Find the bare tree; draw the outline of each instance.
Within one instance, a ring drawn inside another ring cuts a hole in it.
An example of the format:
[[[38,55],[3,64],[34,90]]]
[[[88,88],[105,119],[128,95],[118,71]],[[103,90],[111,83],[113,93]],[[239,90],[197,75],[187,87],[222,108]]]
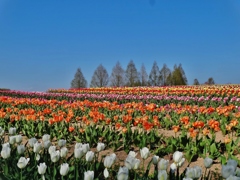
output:
[[[127,66],[126,73],[125,71],[126,81],[126,85],[131,87],[140,85],[139,76],[137,75],[139,75],[134,63],[133,60],[130,60],[130,61]]]
[[[114,67],[113,67],[110,79],[111,83],[111,86],[118,87],[120,87],[124,86],[125,82],[124,81],[124,70],[120,64],[119,61],[118,61]]]
[[[80,68],[78,68],[75,74],[74,78],[71,82],[71,88],[83,88],[87,87],[87,82],[82,73]]]
[[[171,73],[171,71],[167,66],[165,63],[160,71],[160,83],[164,86],[170,85],[168,82],[167,78],[168,78]]]
[[[148,75],[146,71],[146,69],[144,65],[145,64],[142,64],[140,72],[140,78],[141,86],[147,86],[148,84]]]
[[[93,87],[104,87],[108,85],[109,78],[107,70],[101,65],[103,64],[100,64],[94,72],[94,74],[93,74],[90,86]]]
[[[154,86],[159,86],[160,84],[160,75],[159,68],[156,61],[154,61],[152,68],[150,73],[148,83],[149,81],[149,85]]]

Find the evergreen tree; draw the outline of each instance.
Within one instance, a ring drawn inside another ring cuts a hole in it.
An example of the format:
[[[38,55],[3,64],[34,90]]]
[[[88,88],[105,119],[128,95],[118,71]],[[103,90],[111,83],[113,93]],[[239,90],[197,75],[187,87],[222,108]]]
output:
[[[119,60],[114,67],[113,67],[110,80],[111,82],[111,86],[117,87],[121,87],[124,86],[125,82],[124,81],[124,71],[119,62]]]
[[[100,64],[94,72],[94,74],[93,74],[90,86],[93,87],[106,87],[108,84],[109,78],[107,70],[101,65],[103,64]]]
[[[182,64],[178,65],[180,66],[174,65],[174,69],[171,75],[171,84],[174,85],[187,85],[187,79],[185,75],[185,73],[181,65]]]
[[[211,76],[205,84],[212,85],[216,84],[215,83],[214,79],[213,79]]]
[[[83,88],[87,87],[87,82],[82,73],[80,68],[78,68],[75,74],[74,78],[71,82],[71,88]]]
[[[194,79],[193,85],[200,85],[199,81],[197,80],[199,79]]]
[[[160,81],[163,86],[165,86],[170,85],[168,81],[168,78],[171,73],[171,71],[167,66],[165,63],[160,71],[160,76],[161,80]]]
[[[149,77],[149,80],[148,81],[150,86],[159,86],[160,84],[160,79],[161,79],[160,75],[159,68],[156,61],[154,61]]]
[[[139,76],[138,72],[133,61],[134,60],[130,60],[130,61],[127,66],[126,73],[125,71],[126,81],[126,86],[130,86],[131,87],[140,85]]]
[[[145,64],[142,64],[140,72],[140,76],[141,86],[147,86],[148,84],[148,77],[145,66],[143,65]]]

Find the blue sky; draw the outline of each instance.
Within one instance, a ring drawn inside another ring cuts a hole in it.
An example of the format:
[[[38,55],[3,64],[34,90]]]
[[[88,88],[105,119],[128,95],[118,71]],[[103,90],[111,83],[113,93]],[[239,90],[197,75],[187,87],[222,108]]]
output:
[[[100,63],[105,67],[110,75],[115,64],[118,60],[125,70],[131,58],[139,71],[143,62],[149,75],[154,61],[158,64],[160,69],[165,62],[171,70],[175,64],[181,63],[187,77],[189,85],[193,83],[194,78],[198,79],[200,83],[204,83],[209,77],[213,77],[216,83],[222,84],[227,83],[240,83],[240,0],[227,0],[223,1],[215,0],[173,0],[169,1],[164,0],[39,0],[0,0],[0,87],[28,91],[45,91],[50,88],[69,88],[77,68],[80,67],[89,85],[95,69]]]

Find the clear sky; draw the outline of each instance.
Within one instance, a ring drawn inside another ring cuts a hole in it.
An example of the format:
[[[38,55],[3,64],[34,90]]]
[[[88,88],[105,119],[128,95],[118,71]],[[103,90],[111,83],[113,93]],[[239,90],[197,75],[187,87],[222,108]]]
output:
[[[70,84],[78,67],[81,69],[89,85],[95,69],[101,64],[107,69],[109,75],[118,60],[125,70],[131,58],[139,71],[143,62],[149,75],[154,61],[156,61],[160,69],[164,63],[172,70],[174,65],[181,63],[187,77],[189,85],[193,83],[194,78],[198,79],[200,83],[204,83],[209,77],[213,77],[216,83],[222,84],[227,83],[240,83],[240,0],[0,0],[0,88],[7,88],[28,91],[45,91],[50,88],[70,88]]]

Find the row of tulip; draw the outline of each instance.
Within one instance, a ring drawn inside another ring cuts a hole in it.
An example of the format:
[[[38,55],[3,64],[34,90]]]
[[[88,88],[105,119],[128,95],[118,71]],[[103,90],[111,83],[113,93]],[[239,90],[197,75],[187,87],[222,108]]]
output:
[[[185,162],[184,153],[177,151],[173,154],[173,160],[171,160],[171,165],[169,166],[170,161],[167,159],[161,158],[157,155],[151,153],[149,148],[145,147],[139,149],[140,154],[140,158],[137,158],[137,151],[129,151],[124,161],[120,163],[117,156],[114,152],[109,154],[101,155],[100,153],[105,150],[106,144],[99,142],[96,148],[91,149],[88,143],[83,144],[79,143],[72,144],[74,150],[70,151],[72,147],[68,145],[64,139],[61,139],[56,142],[51,141],[51,136],[47,134],[43,135],[41,139],[31,138],[24,145],[22,135],[16,135],[16,128],[10,127],[7,139],[4,135],[4,131],[0,126],[1,154],[0,161],[1,165],[0,170],[0,177],[6,179],[35,179],[54,179],[82,179],[86,180],[101,179],[114,179],[121,180],[136,179],[155,180],[153,179],[164,180],[170,179],[179,180],[196,180],[201,178],[210,180],[213,176],[208,169],[210,168],[214,160],[208,157],[204,158],[205,174],[199,166],[187,167],[186,171],[182,170],[183,173],[180,173],[180,169]],[[221,176],[216,177],[219,179],[236,180],[240,180],[240,169],[236,160],[228,159],[226,163],[222,165]],[[146,165],[145,160],[150,159],[150,162]],[[150,167],[153,167],[153,172],[149,173]]]
[[[116,101],[119,103],[125,103],[134,101],[137,102],[153,103],[157,103],[160,105],[164,105],[172,103],[190,104],[206,105],[210,105],[216,107],[221,105],[225,105],[229,103],[236,105],[234,106],[239,106],[240,104],[240,98],[236,96],[231,97],[229,96],[224,97],[214,96],[197,96],[163,95],[133,95],[111,94],[84,94],[62,93],[54,93],[34,92],[12,91],[0,91],[0,95],[2,96],[29,98],[37,98],[49,100],[52,99],[62,100],[66,100],[72,102],[78,100],[83,100],[87,99],[93,101],[101,101],[105,100],[113,102]]]
[[[91,94],[91,93],[96,94],[132,94],[130,95],[135,94],[141,95],[145,94],[158,95],[166,94],[171,95],[188,95],[192,96],[197,95],[205,95],[232,96],[240,96],[239,85],[219,85],[211,86],[204,85],[200,86],[177,86],[155,87],[107,87],[93,88],[89,88],[69,89],[70,90],[64,89],[49,89],[48,92],[59,93],[80,93],[80,94],[84,93]]]

